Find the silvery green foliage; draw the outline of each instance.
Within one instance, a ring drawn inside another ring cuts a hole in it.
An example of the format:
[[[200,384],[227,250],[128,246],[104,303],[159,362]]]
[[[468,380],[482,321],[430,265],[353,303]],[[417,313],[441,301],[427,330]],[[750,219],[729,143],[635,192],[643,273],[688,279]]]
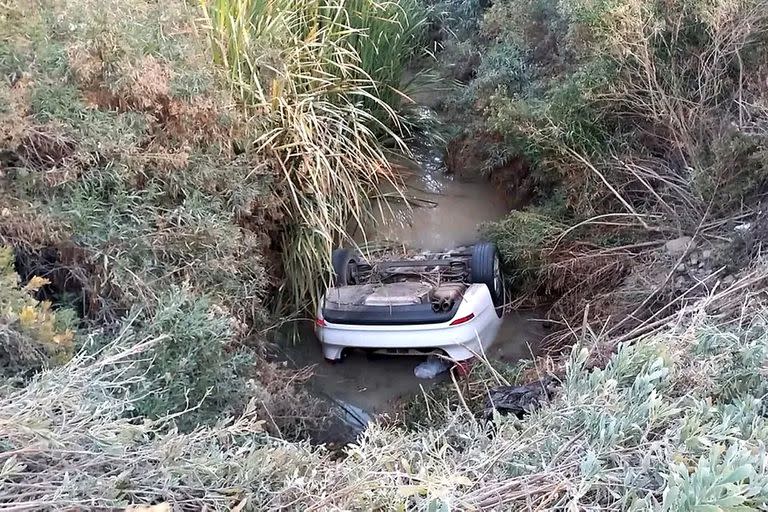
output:
[[[371,425],[357,443],[347,448],[345,457],[330,457],[323,449],[273,440],[262,432],[263,422],[250,407],[241,419],[181,434],[159,422],[136,423],[122,416],[127,405],[108,391],[117,386],[130,386],[138,378],[119,365],[131,364],[133,349],[125,351],[120,342],[98,358],[77,359],[64,367],[42,374],[26,388],[0,396],[0,424],[8,425],[2,449],[17,452],[0,474],[15,486],[0,489],[0,501],[21,491],[32,501],[55,507],[88,504],[106,507],[163,500],[182,510],[225,510],[247,502],[246,510],[317,508],[327,510],[596,510],[738,511],[768,507],[768,459],[765,448],[768,426],[764,413],[762,383],[768,346],[764,320],[759,315],[751,324],[722,329],[692,319],[659,335],[619,347],[604,369],[590,368],[590,352],[600,345],[589,342],[573,349],[558,397],[526,418],[496,417],[493,431],[462,408],[430,409],[434,424],[414,430],[379,423]],[[163,340],[148,338],[152,347]],[[26,446],[40,446],[32,451],[20,449]]]
[[[552,403],[522,420],[512,417],[496,417],[497,429],[492,440],[478,436],[474,427],[454,417],[446,423],[442,438],[443,448],[457,458],[454,469],[471,481],[481,478],[488,494],[481,498],[477,492],[464,493],[459,490],[442,500],[456,507],[507,503],[503,496],[532,482],[528,491],[509,500],[521,506],[533,502],[552,508],[627,510],[745,510],[764,507],[768,498],[768,474],[764,440],[768,439],[768,423],[763,415],[764,378],[768,340],[761,317],[750,326],[722,330],[708,325],[674,329],[663,335],[620,347],[604,369],[587,369],[591,351],[586,346],[574,348],[560,394]],[[467,470],[483,466],[483,471]],[[486,501],[496,491],[497,497]]]
[[[768,497],[768,480],[764,440],[768,438],[768,423],[763,415],[764,377],[768,340],[762,319],[743,331],[700,328],[697,333],[677,332],[630,346],[621,346],[605,369],[584,370],[589,353],[586,348],[574,349],[560,399],[528,419],[521,426],[534,430],[529,448],[507,463],[507,472],[518,476],[550,468],[556,471],[558,457],[579,462],[568,469],[571,488],[560,500],[559,505],[626,507],[641,509],[662,507],[667,510],[737,510],[764,506]]]

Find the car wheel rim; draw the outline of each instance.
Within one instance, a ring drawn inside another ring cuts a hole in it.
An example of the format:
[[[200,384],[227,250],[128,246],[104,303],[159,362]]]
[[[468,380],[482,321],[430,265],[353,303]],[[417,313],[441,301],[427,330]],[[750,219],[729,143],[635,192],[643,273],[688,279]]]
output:
[[[494,291],[498,298],[501,296],[501,290],[503,285],[502,280],[500,266],[499,258],[495,256],[494,261],[493,277],[494,281]]]
[[[347,266],[347,280],[348,284],[357,284],[357,266],[354,261],[350,261]]]

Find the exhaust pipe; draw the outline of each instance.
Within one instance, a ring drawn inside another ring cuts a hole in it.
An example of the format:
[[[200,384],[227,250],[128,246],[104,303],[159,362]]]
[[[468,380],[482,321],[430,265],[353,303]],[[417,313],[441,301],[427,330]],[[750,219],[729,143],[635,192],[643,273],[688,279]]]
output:
[[[431,305],[433,312],[438,313],[444,313],[450,311],[454,305],[454,301],[450,299],[441,298],[433,301]]]

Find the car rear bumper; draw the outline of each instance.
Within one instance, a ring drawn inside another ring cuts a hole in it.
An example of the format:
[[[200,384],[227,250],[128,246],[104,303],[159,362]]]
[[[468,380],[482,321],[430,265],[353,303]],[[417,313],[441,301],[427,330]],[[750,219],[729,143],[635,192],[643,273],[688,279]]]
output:
[[[411,349],[419,351],[441,350],[454,360],[465,360],[481,353],[493,343],[503,320],[497,315],[490,293],[485,285],[472,285],[466,292],[453,317],[442,323],[404,325],[377,325],[337,324],[322,318],[322,308],[319,312],[318,321],[315,330],[326,358],[334,360],[341,358],[342,351],[347,348],[360,348],[398,353]],[[450,325],[453,321],[466,317],[471,314],[475,316],[470,321],[456,325]]]

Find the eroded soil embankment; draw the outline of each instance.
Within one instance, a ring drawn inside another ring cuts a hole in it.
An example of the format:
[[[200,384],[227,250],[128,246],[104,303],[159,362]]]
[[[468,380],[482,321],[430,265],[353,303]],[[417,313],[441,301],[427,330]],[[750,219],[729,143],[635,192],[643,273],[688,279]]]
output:
[[[446,171],[454,176],[461,182],[490,182],[493,187],[504,199],[505,206],[509,209],[519,209],[530,203],[534,194],[534,185],[530,170],[523,158],[519,156],[509,157],[500,157],[494,154],[494,149],[501,143],[502,139],[500,135],[489,132],[479,132],[469,131],[459,135],[451,140],[447,146],[446,162]]]

